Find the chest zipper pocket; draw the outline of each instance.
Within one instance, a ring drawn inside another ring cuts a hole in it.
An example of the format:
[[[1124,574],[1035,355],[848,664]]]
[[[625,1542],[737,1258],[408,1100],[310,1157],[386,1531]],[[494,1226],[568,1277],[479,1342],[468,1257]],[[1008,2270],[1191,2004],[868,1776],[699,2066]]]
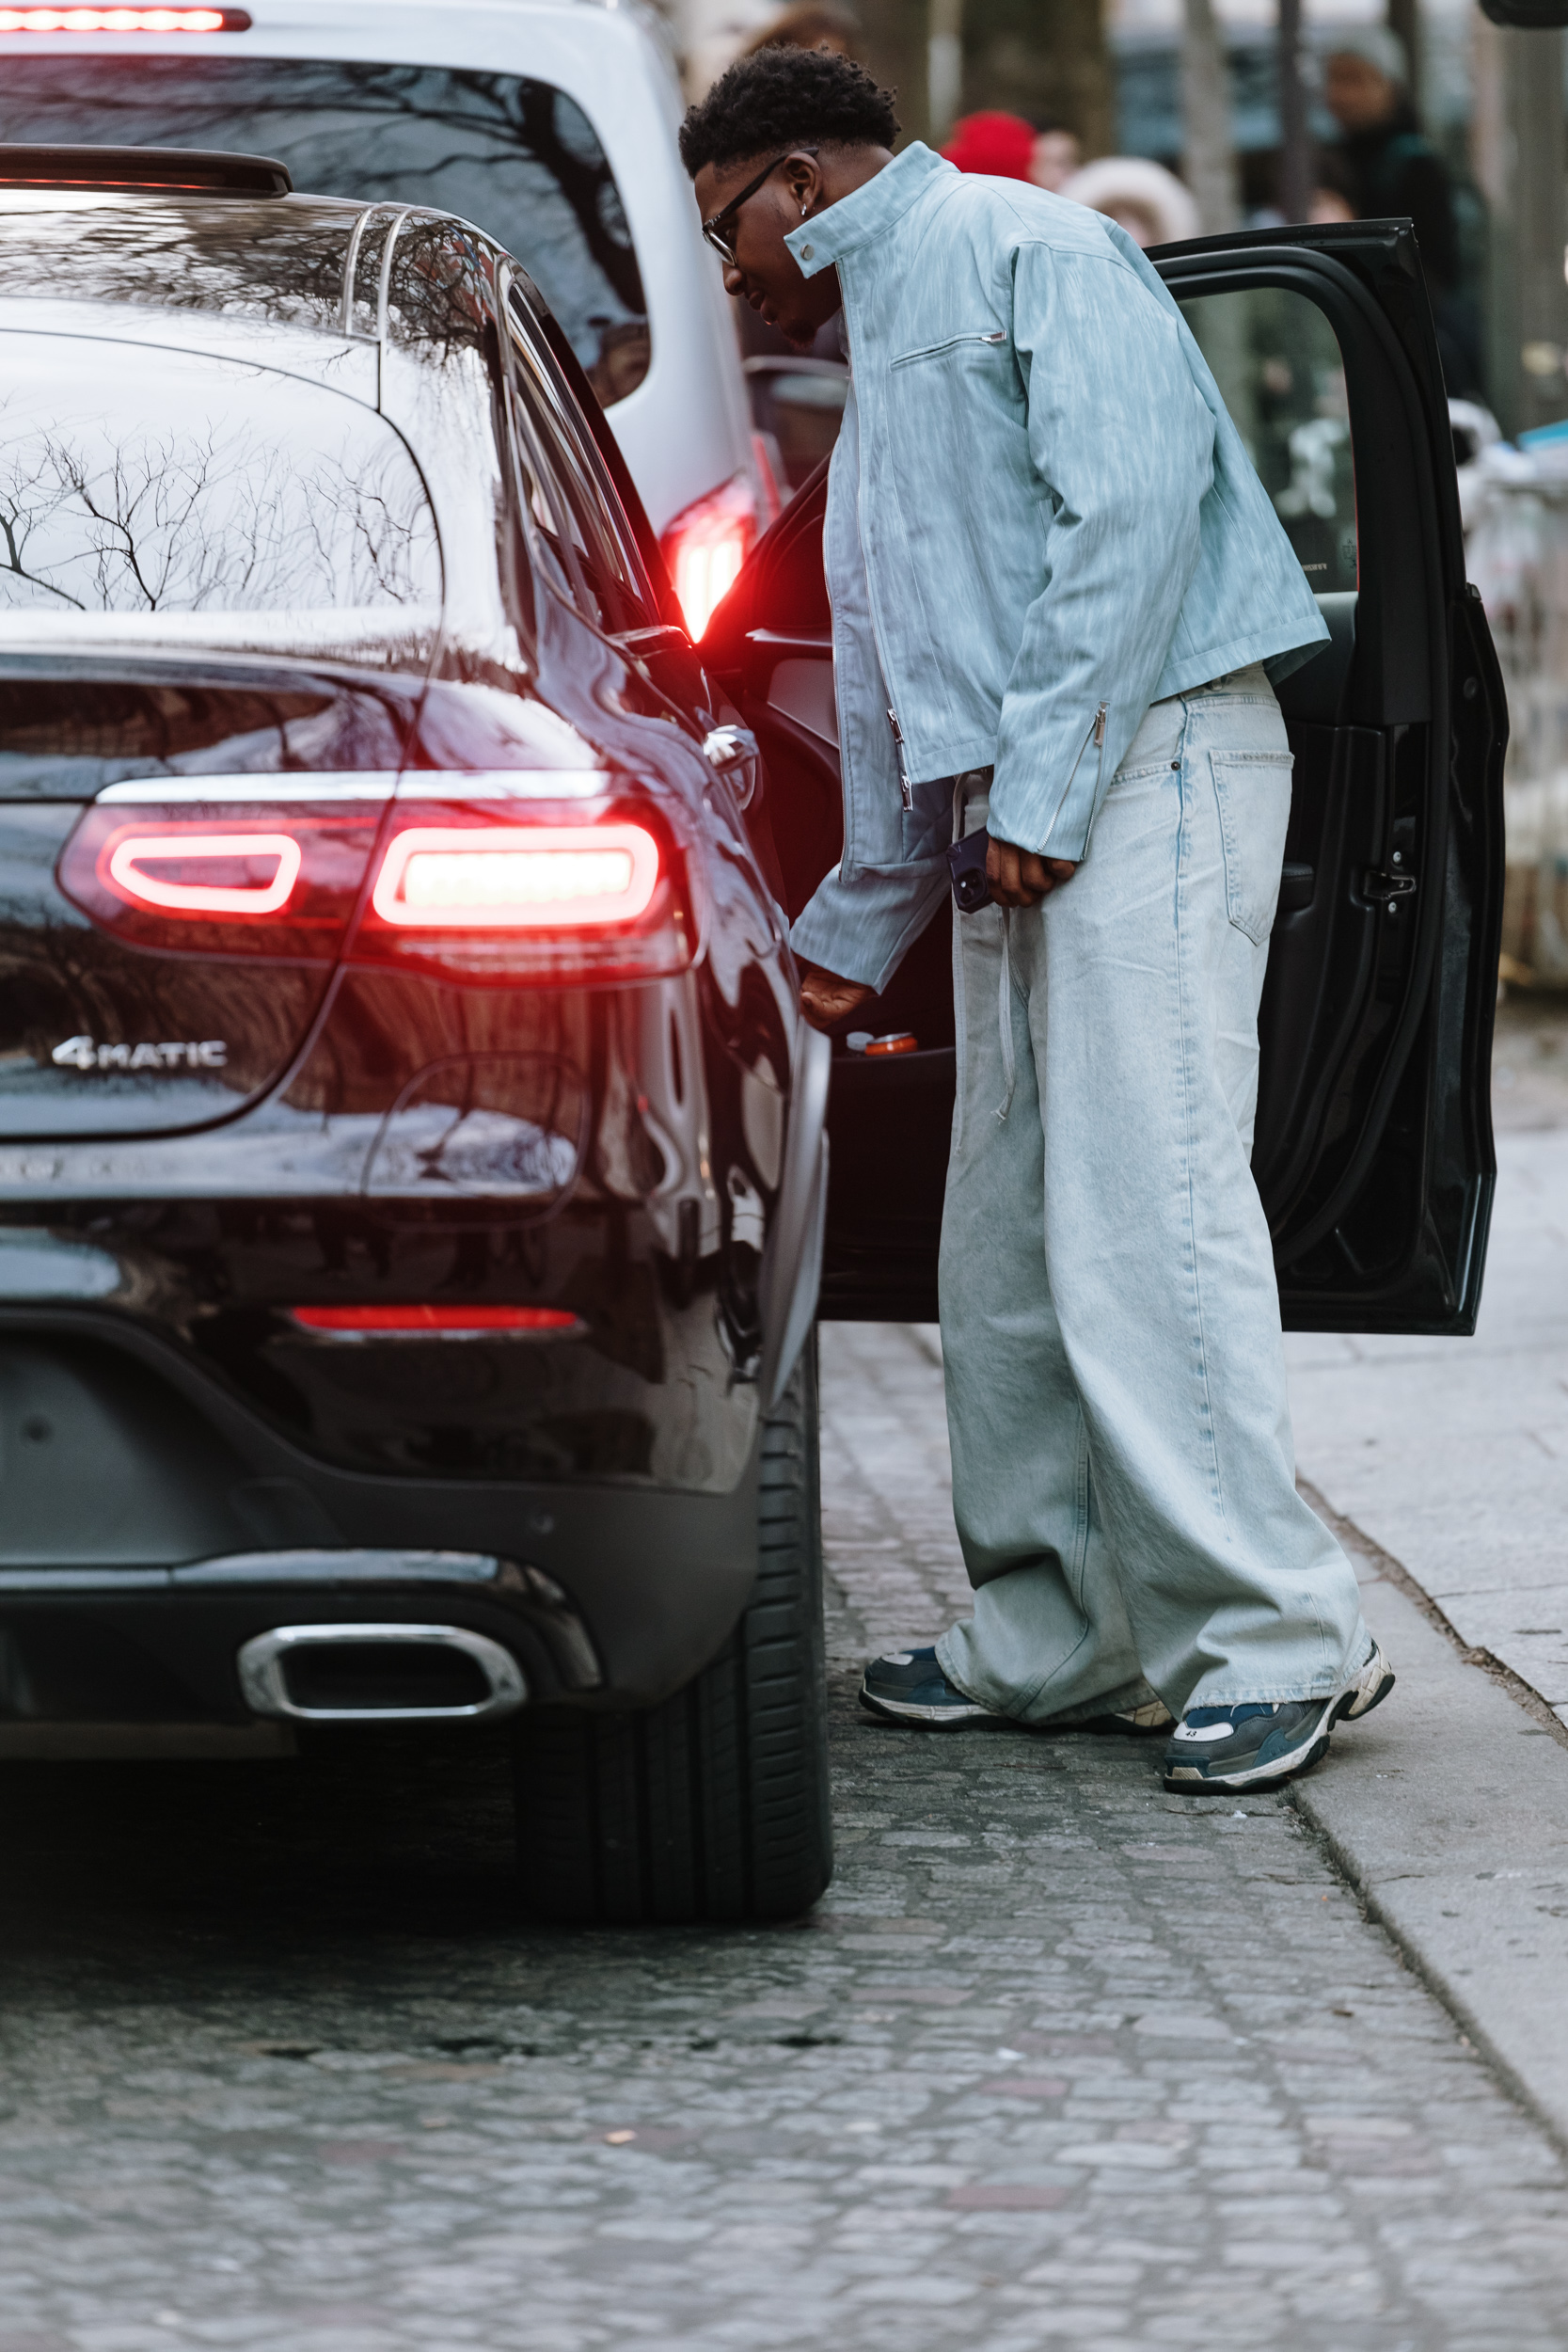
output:
[[[966,346],[992,346],[1004,344],[1007,339],[1006,329],[982,332],[970,332],[953,336],[932,345],[897,356],[889,363],[891,371]]]

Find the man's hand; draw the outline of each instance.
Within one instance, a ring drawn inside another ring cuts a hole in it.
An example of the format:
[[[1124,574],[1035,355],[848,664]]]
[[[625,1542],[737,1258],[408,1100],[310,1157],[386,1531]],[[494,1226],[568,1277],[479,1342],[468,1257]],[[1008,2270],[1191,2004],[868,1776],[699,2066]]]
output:
[[[993,902],[1008,908],[1038,905],[1053,890],[1070,880],[1076,870],[1076,864],[1059,859],[1048,859],[1012,844],[992,838],[988,847],[986,868]]]
[[[824,1032],[831,1031],[848,1017],[876,992],[867,985],[854,982],[809,966],[802,978],[800,993],[800,1009],[805,1020],[814,1027]]]

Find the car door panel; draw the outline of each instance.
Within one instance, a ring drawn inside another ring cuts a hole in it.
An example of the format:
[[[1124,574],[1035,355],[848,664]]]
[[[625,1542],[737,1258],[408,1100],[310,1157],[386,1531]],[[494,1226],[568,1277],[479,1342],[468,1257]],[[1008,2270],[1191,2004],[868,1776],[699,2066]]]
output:
[[[1445,396],[1413,235],[1402,223],[1359,223],[1243,235],[1171,248],[1155,261],[1193,323],[1319,598],[1331,641],[1278,686],[1295,766],[1285,866],[1259,1021],[1260,1072],[1254,1166],[1272,1229],[1286,1325],[1301,1328],[1468,1331],[1475,1322],[1495,1168],[1486,1094],[1501,890],[1501,766],[1507,726],[1500,675],[1478,600],[1466,587]],[[834,1173],[822,1313],[924,1318],[935,1313],[935,1253],[953,1087],[949,917],[945,908],[859,1027],[913,1029],[921,1050],[879,1064],[836,1043],[830,1111]],[[768,816],[796,914],[842,843],[836,750],[829,724],[830,624],[819,568],[826,469],[804,486],[721,607],[703,651],[765,744]]]
[[[950,913],[944,903],[904,959],[884,994],[871,998],[847,1026],[878,1036],[912,1032],[917,1050],[885,1057],[854,1053],[842,1036],[834,1039],[829,1106],[830,1187],[820,1313],[837,1319],[934,1320],[936,1315],[936,1267],[954,1090]],[[842,804],[830,612],[820,557],[828,468],[824,464],[810,477],[754,554],[710,626],[701,648],[709,670],[759,738],[768,778],[751,818],[763,860],[771,850],[784,879],[784,911],[796,917],[843,850]]]

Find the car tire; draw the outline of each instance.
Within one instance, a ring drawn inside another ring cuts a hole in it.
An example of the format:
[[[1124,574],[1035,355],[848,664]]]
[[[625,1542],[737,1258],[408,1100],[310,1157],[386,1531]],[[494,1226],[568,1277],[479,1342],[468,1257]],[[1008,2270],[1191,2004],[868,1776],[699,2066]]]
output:
[[[513,1731],[518,1859],[523,1910],[533,1918],[563,1922],[633,1925],[783,1919],[803,1913],[830,1883],[832,1855],[826,1740],[816,1361],[815,1333],[776,1408],[765,1417],[760,1439],[759,1568],[751,1601],[721,1651],[691,1682],[660,1706],[634,1712],[601,1712],[562,1705],[523,1711]]]

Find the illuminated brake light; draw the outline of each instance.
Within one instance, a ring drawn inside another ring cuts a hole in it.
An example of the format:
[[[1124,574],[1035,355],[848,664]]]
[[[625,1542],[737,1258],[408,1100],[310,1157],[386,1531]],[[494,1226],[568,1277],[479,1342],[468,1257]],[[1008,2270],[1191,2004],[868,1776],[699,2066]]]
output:
[[[739,476],[682,512],[667,528],[660,542],[689,635],[694,642],[700,640],[715,609],[734,583],[758,534],[757,501],[747,477]]]
[[[129,899],[143,906],[191,914],[262,916],[286,907],[302,867],[301,845],[285,834],[125,834],[115,845],[106,861],[106,879]],[[271,864],[270,875],[227,883],[198,877],[200,866],[229,868]],[[177,865],[188,877],[182,880],[146,872],[146,866]]]
[[[293,1322],[305,1330],[343,1338],[435,1336],[456,1337],[488,1334],[559,1334],[582,1329],[580,1318],[572,1311],[546,1308],[512,1306],[371,1305],[343,1307],[296,1307],[291,1311]]]
[[[697,947],[697,927],[676,809],[643,788],[597,775],[591,802],[563,774],[559,798],[485,790],[485,778],[450,775],[406,780],[377,853],[366,902],[346,948],[354,966],[388,966],[465,986],[512,988],[665,978],[689,969]]]
[[[499,932],[601,926],[633,921],[649,908],[659,875],[658,848],[652,836],[638,825],[606,824],[570,827],[414,827],[394,836],[387,850],[372,896],[374,913],[387,924],[402,929]]]
[[[59,34],[205,34],[250,29],[251,19],[245,9],[219,8],[0,8],[0,33]]]
[[[110,799],[87,808],[60,856],[56,876],[62,894],[100,927],[135,946],[160,953],[277,958],[319,963],[335,959],[361,898],[392,780],[387,777],[363,797],[335,797],[342,779],[323,777],[320,802],[308,801],[293,776],[279,780],[280,799],[267,797],[265,776],[250,782],[256,797],[247,803],[231,795],[236,777],[192,780],[212,789],[213,802],[194,814],[184,780],[169,781],[170,801],[131,808]]]

